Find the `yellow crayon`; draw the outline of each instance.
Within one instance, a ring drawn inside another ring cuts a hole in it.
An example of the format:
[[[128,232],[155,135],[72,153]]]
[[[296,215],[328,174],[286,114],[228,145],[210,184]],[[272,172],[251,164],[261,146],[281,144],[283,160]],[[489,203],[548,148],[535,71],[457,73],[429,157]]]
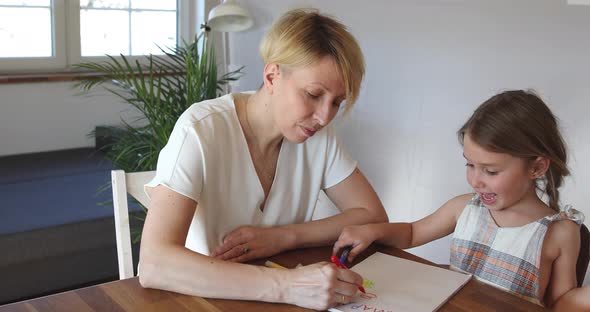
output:
[[[286,267],[280,265],[269,260],[268,259],[265,263],[265,267],[266,266],[270,268],[287,269]]]

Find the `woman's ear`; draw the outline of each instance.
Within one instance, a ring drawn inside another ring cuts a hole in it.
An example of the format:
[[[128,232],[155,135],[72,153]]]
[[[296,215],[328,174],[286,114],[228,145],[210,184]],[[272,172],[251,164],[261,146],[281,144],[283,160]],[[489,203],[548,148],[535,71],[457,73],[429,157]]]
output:
[[[530,172],[530,176],[532,179],[536,179],[541,177],[545,175],[549,168],[550,162],[548,158],[540,156],[533,160]]]
[[[280,71],[279,64],[273,63],[269,63],[271,64],[266,64],[263,71],[263,82],[264,88],[270,93],[268,94],[272,94],[275,86],[276,80],[280,75]]]

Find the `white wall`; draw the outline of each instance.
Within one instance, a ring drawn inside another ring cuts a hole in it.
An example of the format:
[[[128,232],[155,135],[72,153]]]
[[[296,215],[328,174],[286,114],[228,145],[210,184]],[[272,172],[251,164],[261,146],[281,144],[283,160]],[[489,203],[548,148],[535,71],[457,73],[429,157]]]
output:
[[[120,124],[120,115],[128,110],[129,106],[124,104],[112,95],[103,93],[99,96],[77,96],[78,90],[73,88],[70,82],[0,84],[0,156],[73,148],[94,146],[94,140],[86,136],[96,125],[115,125]]]
[[[570,147],[572,176],[562,190],[563,198],[590,217],[589,196],[584,187],[590,186],[590,148],[588,137],[590,126],[585,120],[590,112],[590,35],[590,6],[567,6],[563,0],[401,0],[365,1],[339,0],[305,1],[241,0],[255,16],[257,26],[249,31],[229,35],[230,63],[245,66],[247,74],[239,83],[238,90],[253,89],[259,87],[262,64],[257,52],[258,42],[273,20],[289,8],[312,6],[341,20],[357,37],[365,53],[367,73],[359,102],[348,119],[339,123],[341,136],[376,189],[387,209],[391,221],[413,221],[432,212],[452,196],[471,191],[465,180],[464,160],[455,132],[482,101],[502,90],[516,88],[534,88],[539,92],[562,122],[563,133]],[[450,239],[446,238],[411,251],[436,262],[448,263]]]

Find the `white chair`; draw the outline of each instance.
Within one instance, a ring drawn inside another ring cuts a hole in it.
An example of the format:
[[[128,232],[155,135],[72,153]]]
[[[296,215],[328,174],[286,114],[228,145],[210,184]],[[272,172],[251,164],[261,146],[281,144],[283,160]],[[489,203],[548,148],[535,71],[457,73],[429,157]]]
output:
[[[133,266],[133,261],[131,247],[131,239],[129,221],[127,194],[131,195],[140,203],[148,208],[149,200],[142,187],[155,176],[155,171],[151,171],[126,173],[122,170],[111,170],[115,227],[119,274],[119,278],[124,279],[134,277]]]

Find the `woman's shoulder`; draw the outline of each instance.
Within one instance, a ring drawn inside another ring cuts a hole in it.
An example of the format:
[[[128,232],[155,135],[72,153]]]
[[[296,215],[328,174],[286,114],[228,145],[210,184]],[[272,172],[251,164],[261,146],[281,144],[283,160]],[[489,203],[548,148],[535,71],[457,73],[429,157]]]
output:
[[[235,117],[235,108],[232,94],[228,94],[217,98],[206,100],[193,104],[182,114],[178,120],[178,123],[186,125],[193,125],[205,120],[216,119],[220,119],[212,117],[222,117],[221,120]]]

